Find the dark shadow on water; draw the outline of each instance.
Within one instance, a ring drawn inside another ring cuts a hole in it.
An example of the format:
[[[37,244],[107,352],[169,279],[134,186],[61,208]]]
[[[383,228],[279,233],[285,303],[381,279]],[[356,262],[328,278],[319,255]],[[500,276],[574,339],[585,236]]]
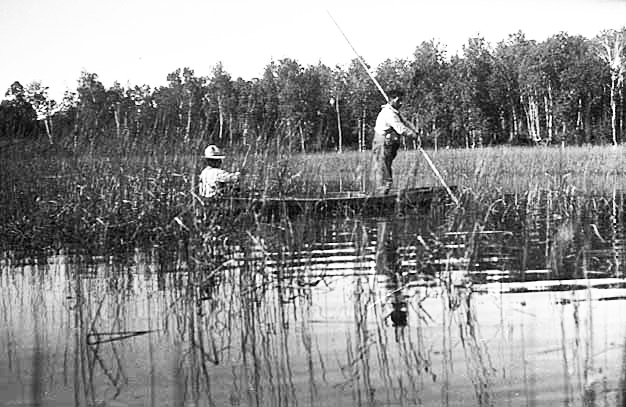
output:
[[[408,281],[404,277],[399,262],[397,236],[398,230],[394,231],[394,222],[388,219],[384,220],[379,220],[376,225],[377,229],[376,251],[375,254],[376,272],[380,275],[386,277],[385,286],[389,293],[388,300],[392,309],[388,315],[394,329],[395,337],[397,343],[408,323],[408,311],[407,296],[405,292],[405,286]]]

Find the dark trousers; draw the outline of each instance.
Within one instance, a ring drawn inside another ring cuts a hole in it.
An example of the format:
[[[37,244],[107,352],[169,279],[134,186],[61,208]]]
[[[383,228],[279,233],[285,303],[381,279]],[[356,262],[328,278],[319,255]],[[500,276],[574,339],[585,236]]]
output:
[[[372,155],[371,176],[370,183],[371,187],[369,192],[376,194],[387,194],[391,188],[393,183],[392,170],[392,164],[397,154],[399,147],[399,143],[395,142],[386,142],[384,138],[375,136],[373,141],[372,150]]]

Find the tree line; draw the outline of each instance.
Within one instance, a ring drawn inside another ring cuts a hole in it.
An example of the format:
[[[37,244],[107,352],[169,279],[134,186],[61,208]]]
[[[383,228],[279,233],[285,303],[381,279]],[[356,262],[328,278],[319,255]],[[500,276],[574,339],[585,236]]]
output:
[[[9,140],[43,136],[51,143],[96,143],[108,139],[173,146],[183,143],[211,142],[224,146],[247,145],[270,145],[302,152],[368,148],[377,112],[385,101],[356,58],[345,67],[329,67],[322,64],[303,66],[295,60],[287,58],[267,64],[261,77],[250,80],[234,79],[218,62],[208,77],[196,76],[191,68],[178,69],[167,76],[167,86],[152,88],[146,85],[125,87],[116,82],[108,89],[100,82],[96,73],[82,72],[75,91],[67,90],[61,102],[48,97],[48,88],[39,82],[23,85],[15,81],[0,104],[0,139]],[[619,144],[625,140],[626,94],[623,80],[626,69],[626,28],[604,31],[592,39],[560,33],[540,42],[527,39],[523,32],[513,33],[493,47],[481,37],[470,38],[459,54],[447,57],[446,46],[432,40],[417,45],[412,59],[388,59],[371,71],[385,89],[400,88],[406,92],[404,115],[422,134],[422,145],[437,148],[475,147],[504,144],[513,145],[607,143]]]

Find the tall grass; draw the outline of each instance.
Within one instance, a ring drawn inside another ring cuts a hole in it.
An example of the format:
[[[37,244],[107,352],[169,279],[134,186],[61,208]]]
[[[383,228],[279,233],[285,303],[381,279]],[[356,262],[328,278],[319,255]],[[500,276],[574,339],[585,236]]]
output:
[[[470,189],[481,195],[493,197],[504,193],[521,194],[534,189],[557,190],[568,185],[586,193],[597,194],[609,194],[615,189],[626,190],[626,171],[622,164],[626,151],[624,146],[554,147],[514,147],[500,146],[475,149],[465,149],[426,151],[446,183],[465,189]],[[370,151],[338,154],[318,154],[298,155],[293,157],[295,172],[302,172],[303,183],[318,185],[324,182],[333,187],[343,185],[344,189],[359,189],[362,180],[367,179],[370,168]],[[393,165],[394,181],[397,187],[441,186],[440,182],[419,151],[400,151]]]
[[[176,154],[139,154],[132,152],[121,154],[107,149],[70,152],[60,147],[45,149],[30,145],[3,158],[0,205],[2,209],[0,232],[4,249],[19,248],[26,252],[33,250],[57,250],[64,246],[94,254],[102,250],[117,250],[132,242],[155,243],[180,234],[180,225],[172,225],[172,221],[190,202],[190,182],[193,172],[188,159]]]
[[[196,194],[197,175],[201,169],[200,145],[184,144],[171,148],[118,143],[113,139],[101,144],[92,143],[71,151],[62,147],[25,143],[1,152],[0,169],[0,247],[3,251],[19,248],[24,251],[55,251],[68,247],[93,254],[123,250],[141,245],[169,245],[180,239],[188,239],[191,232],[202,226],[195,217],[200,203]],[[607,194],[624,189],[623,147],[543,147],[537,148],[496,147],[470,150],[442,150],[428,152],[447,184],[456,186],[461,191],[470,191],[474,199],[488,203],[505,193],[522,194],[535,189],[560,190],[567,188],[595,194]],[[262,191],[266,196],[302,194],[318,196],[330,191],[363,190],[366,186],[371,165],[370,152],[292,154],[270,149],[253,151],[244,147],[232,149],[224,165],[226,169],[245,171],[242,190]],[[401,151],[394,164],[394,180],[397,188],[441,185],[418,151]],[[212,206],[204,211],[210,214],[208,224],[234,225],[218,206]]]

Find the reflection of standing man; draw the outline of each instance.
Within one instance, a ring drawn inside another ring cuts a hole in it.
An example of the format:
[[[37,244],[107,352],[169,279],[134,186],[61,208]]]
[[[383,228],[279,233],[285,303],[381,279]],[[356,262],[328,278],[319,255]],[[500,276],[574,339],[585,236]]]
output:
[[[397,154],[400,144],[400,136],[406,136],[417,137],[417,134],[405,124],[399,113],[404,93],[402,90],[391,90],[388,95],[389,99],[387,104],[383,105],[377,117],[375,127],[375,132],[372,144],[372,168],[371,181],[374,194],[384,194],[388,193],[393,183],[392,174],[392,164]]]
[[[397,246],[392,231],[391,221],[385,220],[377,222],[377,230],[376,265],[376,269],[379,274],[390,275],[397,273]]]
[[[391,299],[392,310],[388,316],[390,318],[395,329],[396,341],[399,341],[400,332],[403,327],[407,326],[407,304],[402,285],[397,243],[394,234],[391,220],[377,222],[376,269],[378,273],[387,276],[387,288],[392,294]]]

